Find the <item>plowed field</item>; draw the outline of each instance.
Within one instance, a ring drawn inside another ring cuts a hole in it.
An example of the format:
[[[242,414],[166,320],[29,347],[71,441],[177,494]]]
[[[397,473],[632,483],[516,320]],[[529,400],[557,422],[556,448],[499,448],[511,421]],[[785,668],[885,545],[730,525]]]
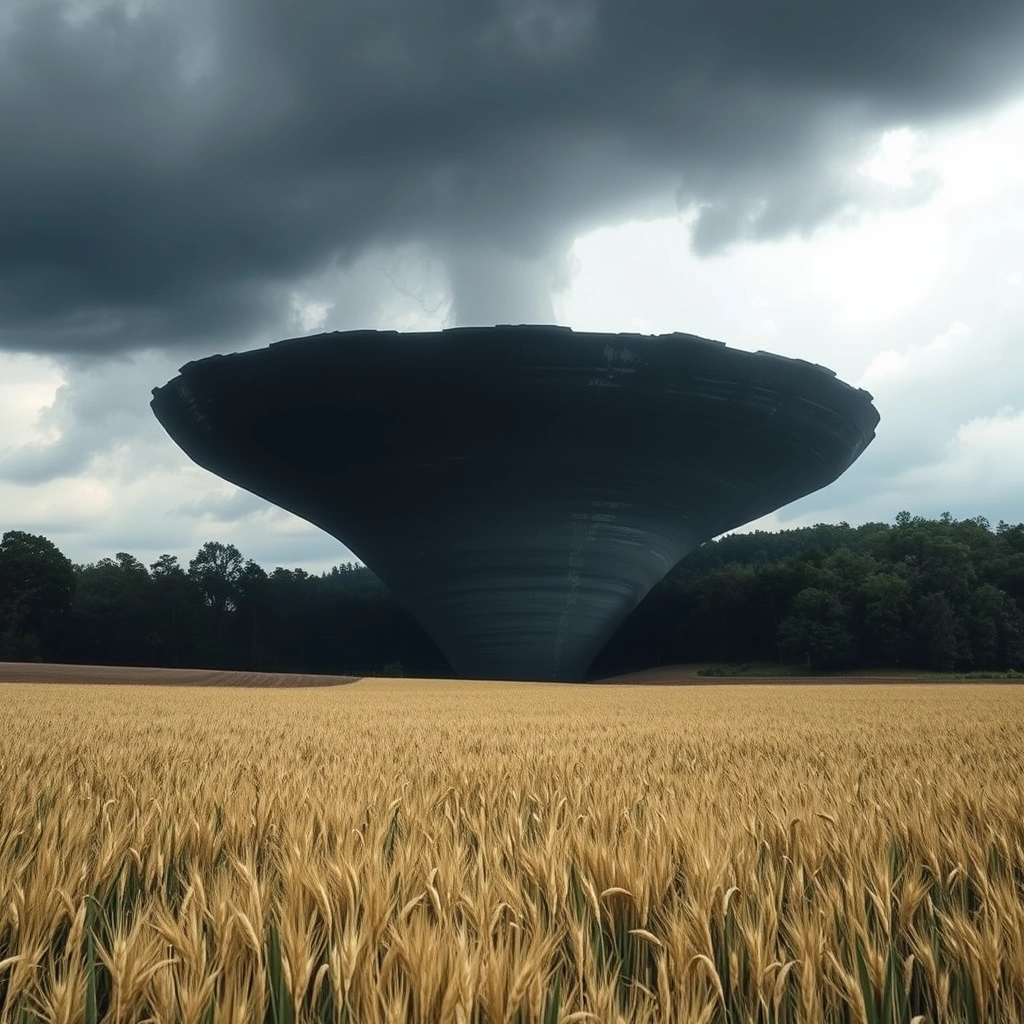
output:
[[[353,682],[357,677],[347,676],[182,669],[98,666],[0,662],[0,683],[37,683],[151,685],[223,687],[285,688],[334,686]]]

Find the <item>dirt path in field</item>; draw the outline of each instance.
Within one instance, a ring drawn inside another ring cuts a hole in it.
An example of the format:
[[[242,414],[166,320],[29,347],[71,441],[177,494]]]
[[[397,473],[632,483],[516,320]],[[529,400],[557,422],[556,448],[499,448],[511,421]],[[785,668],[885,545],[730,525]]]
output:
[[[0,662],[0,683],[48,683],[195,686],[209,687],[284,688],[335,686],[355,682],[358,677],[329,675],[272,673],[186,669],[148,668]]]
[[[878,684],[936,683],[942,681],[909,672],[905,673],[871,674],[860,672],[840,673],[818,676],[701,676],[697,674],[703,665],[676,665],[648,669],[613,677],[590,681],[589,685],[623,684],[680,686],[751,685],[763,684],[767,685]],[[980,682],[1000,682],[1003,680],[976,680]],[[949,680],[957,682],[970,682],[973,680]]]
[[[179,669],[0,662],[0,683],[38,683],[148,685],[255,688],[292,688],[337,686],[357,682],[361,677],[333,675],[270,673],[191,669]],[[648,669],[576,684],[585,686],[606,685],[707,686],[734,685],[917,684],[949,682],[964,683],[1020,683],[1020,680],[982,679],[973,680],[939,679],[909,672],[880,674],[859,671],[821,676],[735,677],[708,677],[697,675],[701,665],[675,665]]]

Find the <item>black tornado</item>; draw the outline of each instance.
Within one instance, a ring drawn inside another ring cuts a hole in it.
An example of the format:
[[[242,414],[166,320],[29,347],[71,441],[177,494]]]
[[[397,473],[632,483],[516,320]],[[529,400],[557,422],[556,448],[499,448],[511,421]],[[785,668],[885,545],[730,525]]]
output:
[[[153,391],[152,409],[173,440],[200,466],[302,517],[339,539],[374,571],[427,630],[458,674],[468,678],[579,680],[614,631],[660,579],[689,552],[709,539],[827,485],[847,469],[871,441],[879,418],[869,394],[839,381],[832,371],[805,361],[726,348],[722,343],[684,334],[654,336],[584,333],[548,326],[501,326],[422,333],[352,331],[282,341],[263,349],[189,362],[171,382]]]

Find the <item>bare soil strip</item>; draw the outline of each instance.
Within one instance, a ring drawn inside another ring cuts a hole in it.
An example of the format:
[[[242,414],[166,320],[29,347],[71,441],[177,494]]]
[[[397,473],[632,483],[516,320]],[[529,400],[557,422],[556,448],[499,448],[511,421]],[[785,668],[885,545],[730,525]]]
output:
[[[794,686],[832,684],[852,685],[865,684],[926,684],[933,685],[946,682],[959,684],[983,683],[987,685],[1020,683],[1021,680],[937,678],[924,672],[905,670],[876,670],[873,675],[869,669],[818,675],[742,676],[699,676],[698,671],[702,665],[675,665],[648,669],[611,677],[589,681],[588,685],[618,685],[622,684],[667,686],[774,685],[789,685]]]
[[[354,683],[358,677],[332,675],[276,673],[183,669],[0,662],[0,683],[42,683],[186,686],[207,687],[278,688],[323,687]]]
[[[0,662],[0,683],[36,683],[138,685],[257,688],[294,688],[339,686],[356,682],[362,677],[316,674],[300,674],[114,666],[101,666]],[[812,676],[698,676],[699,665],[676,665],[643,670],[575,685],[588,686],[622,685],[651,686],[695,686],[752,685],[895,684],[935,683],[946,681],[908,672],[893,672],[874,675],[860,672]],[[960,684],[978,682],[989,684],[1021,682],[1017,680],[950,680]],[[424,680],[437,683],[445,680]]]

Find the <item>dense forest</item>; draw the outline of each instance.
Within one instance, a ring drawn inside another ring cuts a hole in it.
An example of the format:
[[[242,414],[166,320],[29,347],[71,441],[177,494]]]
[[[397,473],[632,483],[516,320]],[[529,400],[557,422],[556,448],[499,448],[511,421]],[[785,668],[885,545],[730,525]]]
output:
[[[991,526],[985,518],[929,520],[903,512],[893,524],[835,525],[731,535],[709,542],[678,565],[620,628],[591,670],[594,677],[662,664],[772,662],[817,670],[898,667],[965,672],[1024,668],[1024,524]],[[186,567],[167,554],[148,566],[124,551],[89,565],[75,565],[45,537],[9,530],[0,541],[0,660],[39,660],[75,663],[224,668],[348,674],[448,675],[448,665],[429,639],[367,568],[349,563],[318,575],[278,567],[269,573],[229,544],[206,542]]]

